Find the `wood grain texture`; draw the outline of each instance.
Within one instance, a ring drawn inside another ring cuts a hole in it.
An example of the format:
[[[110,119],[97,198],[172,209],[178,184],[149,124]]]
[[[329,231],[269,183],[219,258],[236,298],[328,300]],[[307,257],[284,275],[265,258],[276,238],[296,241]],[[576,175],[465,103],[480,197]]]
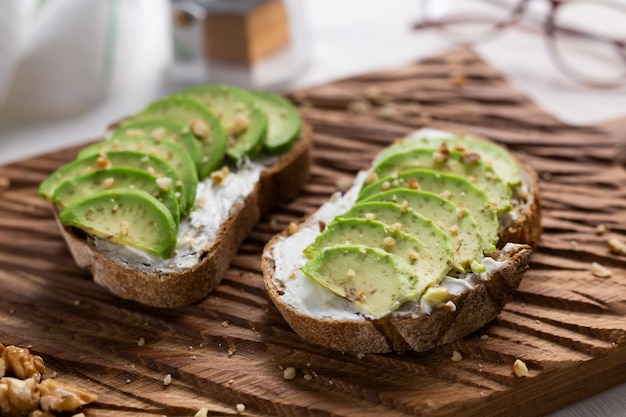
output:
[[[369,74],[291,94],[315,130],[313,178],[299,197],[266,216],[244,243],[217,291],[198,304],[174,310],[152,309],[114,297],[92,282],[90,277],[75,266],[59,234],[48,204],[36,196],[37,185],[53,170],[76,155],[73,148],[0,167],[0,177],[9,178],[10,186],[0,194],[0,343],[29,346],[61,380],[85,386],[99,394],[99,401],[85,409],[86,416],[193,416],[200,407],[207,407],[210,415],[237,415],[236,404],[245,404],[245,415],[360,416],[540,416],[626,380],[626,258],[609,252],[608,237],[625,238],[626,174],[618,159],[624,127],[569,127],[546,114],[469,50],[461,50],[405,67]],[[341,354],[304,343],[292,332],[266,296],[260,273],[260,252],[270,237],[298,218],[314,210],[358,170],[367,167],[373,155],[396,138],[424,126],[482,135],[504,144],[537,170],[541,179],[544,234],[516,296],[495,321],[466,339],[423,353],[354,356]],[[526,379],[513,376],[512,366],[516,358],[524,360],[531,371]],[[613,272],[608,279],[593,276],[590,263],[599,262]],[[295,367],[297,377],[285,380],[282,369]],[[463,361],[450,361],[453,350],[461,352]],[[163,386],[165,374],[172,374],[172,385]],[[609,232],[597,234],[597,226],[605,225]]]

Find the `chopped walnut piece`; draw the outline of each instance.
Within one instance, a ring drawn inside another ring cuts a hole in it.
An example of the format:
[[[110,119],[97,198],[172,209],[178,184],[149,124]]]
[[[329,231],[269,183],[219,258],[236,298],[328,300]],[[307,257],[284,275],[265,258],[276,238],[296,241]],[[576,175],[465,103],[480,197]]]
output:
[[[336,186],[339,191],[344,192],[348,191],[352,185],[352,181],[350,178],[346,177],[341,177],[336,181]]]
[[[409,180],[408,178],[407,185],[409,189],[419,190],[419,182],[414,178],[410,178]]]
[[[435,161],[436,162],[441,163],[445,162],[449,159],[450,153],[449,149],[446,143],[442,143],[438,149],[437,151],[433,152],[432,156]]]
[[[519,359],[516,359],[513,365],[512,369],[514,374],[518,377],[524,377],[528,376],[528,369],[526,363]]]
[[[166,386],[167,386],[171,385],[172,381],[172,377],[171,374],[166,374],[164,378],[163,379],[163,385]]]
[[[165,191],[169,190],[172,185],[172,179],[168,177],[159,177],[161,178],[157,178],[157,185],[161,190]]]
[[[295,368],[291,367],[288,367],[284,369],[283,374],[284,379],[286,379],[290,380],[295,378],[296,376],[296,372]]]
[[[97,395],[75,385],[62,382],[55,379],[48,379],[43,381],[39,385],[39,389],[41,394],[40,403],[40,407],[43,411],[56,412],[74,412],[83,406],[97,400]]]
[[[109,177],[105,179],[104,179],[101,184],[102,188],[106,189],[110,189],[114,187],[115,185],[115,181],[113,177]]]
[[[231,126],[229,132],[232,135],[237,136],[247,131],[250,125],[250,121],[248,115],[240,113],[236,115],[232,125]]]
[[[203,120],[199,119],[193,119],[190,123],[191,132],[197,137],[200,138],[206,138],[210,132],[210,128],[208,124]]]
[[[128,236],[129,232],[129,223],[126,221],[121,221],[120,224],[120,229],[119,227],[120,235],[123,236]]]
[[[612,272],[607,268],[600,264],[596,262],[592,262],[591,265],[591,271],[594,276],[602,278],[608,278],[612,276]]]
[[[211,175],[211,177],[213,184],[222,184],[227,177],[230,173],[229,167],[225,166],[223,168],[217,171],[214,171]]]
[[[105,170],[111,168],[112,164],[105,156],[101,156],[96,159],[96,164],[99,170]]]
[[[377,181],[378,181],[379,178],[376,172],[370,172],[366,178],[365,180],[365,184],[368,185],[369,185]]]
[[[622,240],[618,238],[614,237],[613,237],[607,240],[607,242],[611,253],[613,253],[619,255],[626,255],[626,243]]]
[[[469,163],[474,163],[480,160],[481,158],[480,154],[473,152],[472,152],[467,151],[462,153],[461,157],[464,162]]]
[[[151,135],[156,141],[160,141],[164,139],[166,134],[166,131],[164,127],[157,127],[159,128],[155,128],[151,133]]]
[[[40,356],[32,355],[27,348],[22,348],[10,345],[4,348],[2,352],[3,365],[5,369],[4,372],[5,375],[13,375],[21,379],[26,379],[31,378],[37,381],[37,382],[41,380],[41,376],[46,370],[43,360]]]
[[[299,231],[299,227],[296,223],[292,222],[291,222],[288,227],[287,230],[288,235],[292,235]]]
[[[33,379],[21,379],[10,377],[0,378],[0,410],[2,415],[13,416],[20,416],[24,413],[28,413],[37,409],[40,401],[40,393],[37,386],[37,382]]]

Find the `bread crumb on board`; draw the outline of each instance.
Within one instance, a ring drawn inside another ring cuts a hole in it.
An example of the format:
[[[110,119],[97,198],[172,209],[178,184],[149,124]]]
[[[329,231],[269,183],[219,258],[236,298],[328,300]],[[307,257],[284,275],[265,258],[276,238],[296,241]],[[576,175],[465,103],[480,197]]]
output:
[[[527,366],[525,362],[519,359],[516,359],[513,365],[512,370],[516,377],[524,377],[528,376],[528,370]]]

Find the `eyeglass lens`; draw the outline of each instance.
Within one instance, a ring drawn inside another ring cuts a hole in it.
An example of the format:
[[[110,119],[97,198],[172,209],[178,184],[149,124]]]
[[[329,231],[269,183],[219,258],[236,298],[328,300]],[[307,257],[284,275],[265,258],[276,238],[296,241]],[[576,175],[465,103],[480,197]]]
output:
[[[564,2],[557,8],[553,18],[551,41],[557,60],[563,68],[574,76],[589,82],[617,81],[626,77],[626,10],[613,7],[608,3],[588,1],[584,2]]]
[[[543,6],[529,8],[533,12],[540,10],[548,32],[548,44],[558,66],[570,76],[582,82],[599,86],[623,83],[626,79],[626,5],[608,0],[581,0],[561,1],[548,13],[551,2],[546,0],[424,0],[423,5],[423,20],[430,26],[438,28],[448,37],[459,43],[468,44],[482,41],[492,36],[507,25],[514,23],[519,16],[520,6]]]

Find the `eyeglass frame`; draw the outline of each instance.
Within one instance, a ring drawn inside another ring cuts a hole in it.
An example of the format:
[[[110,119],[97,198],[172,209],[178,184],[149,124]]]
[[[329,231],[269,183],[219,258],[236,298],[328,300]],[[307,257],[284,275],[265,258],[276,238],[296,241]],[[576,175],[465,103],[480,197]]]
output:
[[[587,0],[542,0],[549,3],[551,7],[542,26],[549,52],[553,61],[560,70],[572,79],[580,84],[595,88],[605,88],[609,89],[619,87],[626,84],[626,40],[604,38],[598,39],[597,35],[565,27],[558,27],[555,23],[555,16],[560,6],[573,3],[586,3],[599,4],[623,11],[626,17],[626,6],[601,0],[595,0],[591,2]],[[601,81],[586,77],[573,70],[564,62],[558,48],[555,44],[557,31],[563,31],[570,34],[596,40],[600,40],[609,43],[617,49],[618,53],[624,60],[624,66],[625,70],[619,78],[611,81]],[[505,29],[517,25],[526,11],[531,0],[520,0],[507,19],[497,22],[481,36],[470,41],[466,41],[455,39],[457,43],[466,45],[475,44],[496,36]],[[414,24],[413,28],[417,30],[422,29],[444,29],[451,24],[441,20],[434,20],[424,16],[421,22]],[[429,2],[442,0],[422,0],[423,9]],[[463,21],[468,23],[471,19]]]

